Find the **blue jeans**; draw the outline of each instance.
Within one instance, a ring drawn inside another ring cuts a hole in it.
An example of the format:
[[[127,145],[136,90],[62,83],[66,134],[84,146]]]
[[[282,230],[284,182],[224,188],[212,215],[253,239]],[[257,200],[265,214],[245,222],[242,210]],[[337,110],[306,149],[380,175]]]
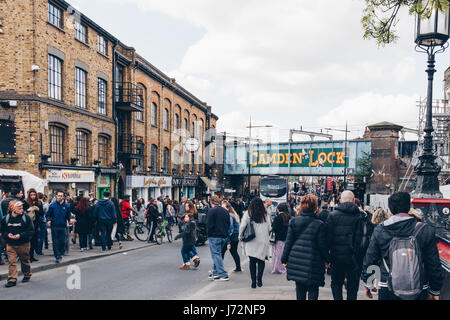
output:
[[[191,245],[183,244],[181,250],[183,261],[185,263],[189,262],[192,258],[198,255],[195,245]]]
[[[47,226],[45,222],[41,222],[40,227],[40,231],[38,235],[38,241],[36,251],[38,254],[42,255],[43,246],[44,244],[47,231]]]
[[[212,258],[214,264],[213,267],[213,276],[226,277],[228,277],[228,273],[225,271],[223,263],[222,254],[222,249],[226,244],[228,239],[224,238],[209,238],[209,245]]]
[[[100,233],[102,246],[102,250],[106,250],[106,246],[109,249],[111,249],[113,244],[112,242],[111,235],[113,227],[113,221],[107,220],[98,220],[98,225]]]
[[[54,255],[56,259],[61,259],[63,254],[65,253],[66,239],[67,228],[63,227],[61,228],[52,228],[51,230],[53,246]]]

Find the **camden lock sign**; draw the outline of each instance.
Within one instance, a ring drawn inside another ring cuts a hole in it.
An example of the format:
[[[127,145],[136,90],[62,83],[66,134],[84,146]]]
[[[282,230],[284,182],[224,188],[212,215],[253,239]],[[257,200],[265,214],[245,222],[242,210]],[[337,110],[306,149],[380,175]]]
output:
[[[292,176],[301,175],[305,175],[340,176],[344,175],[344,169],[346,165],[349,170],[358,171],[357,165],[358,160],[371,153],[371,141],[359,140],[348,141],[348,155],[346,156],[344,152],[344,141],[326,141],[258,144],[253,145],[250,153],[248,146],[242,145],[235,146],[231,145],[226,145],[225,150],[225,160],[224,171],[225,175],[248,175],[250,165],[250,175],[288,175]]]

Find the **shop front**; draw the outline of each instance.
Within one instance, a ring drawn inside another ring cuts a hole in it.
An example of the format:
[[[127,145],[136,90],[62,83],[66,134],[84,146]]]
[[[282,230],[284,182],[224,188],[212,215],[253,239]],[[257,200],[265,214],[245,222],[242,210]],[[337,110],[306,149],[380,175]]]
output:
[[[172,181],[172,177],[160,176],[126,176],[126,194],[130,195],[133,202],[137,199],[143,198],[147,204],[150,198],[156,198],[160,196],[164,197],[167,196],[171,196]]]
[[[64,170],[48,169],[46,173],[46,177],[48,184],[49,193],[53,194],[59,191],[63,191],[73,196],[88,196],[94,192],[95,175],[95,171],[69,170]]]
[[[196,189],[199,185],[198,178],[197,176],[193,176],[189,177],[174,177],[172,180],[172,184],[173,188],[172,193],[172,198],[175,200],[180,201],[182,197],[185,197],[189,199],[194,199],[196,196]]]
[[[104,192],[106,192],[107,191],[111,193],[111,176],[109,175],[99,175],[97,178],[97,193],[96,195],[97,199],[103,199]]]

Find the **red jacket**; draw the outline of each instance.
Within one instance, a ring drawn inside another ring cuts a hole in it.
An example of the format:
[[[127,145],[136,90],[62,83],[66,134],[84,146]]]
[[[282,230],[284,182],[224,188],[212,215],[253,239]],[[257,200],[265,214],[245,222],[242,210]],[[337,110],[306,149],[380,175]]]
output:
[[[129,202],[128,201],[124,201],[123,200],[121,209],[122,211],[122,218],[129,218],[131,214],[131,206]]]

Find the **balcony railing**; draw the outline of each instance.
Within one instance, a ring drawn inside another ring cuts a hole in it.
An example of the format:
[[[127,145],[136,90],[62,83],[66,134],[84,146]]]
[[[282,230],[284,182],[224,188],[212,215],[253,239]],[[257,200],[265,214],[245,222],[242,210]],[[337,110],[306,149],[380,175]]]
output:
[[[122,82],[120,83],[116,83],[115,94],[114,92],[115,98],[115,104],[117,109],[125,111],[138,112],[143,112],[143,89],[139,87],[132,83],[126,82]]]
[[[119,150],[119,158],[132,159],[140,159],[144,158],[144,143],[137,138],[137,136],[124,134],[125,135],[119,135],[118,146]]]

